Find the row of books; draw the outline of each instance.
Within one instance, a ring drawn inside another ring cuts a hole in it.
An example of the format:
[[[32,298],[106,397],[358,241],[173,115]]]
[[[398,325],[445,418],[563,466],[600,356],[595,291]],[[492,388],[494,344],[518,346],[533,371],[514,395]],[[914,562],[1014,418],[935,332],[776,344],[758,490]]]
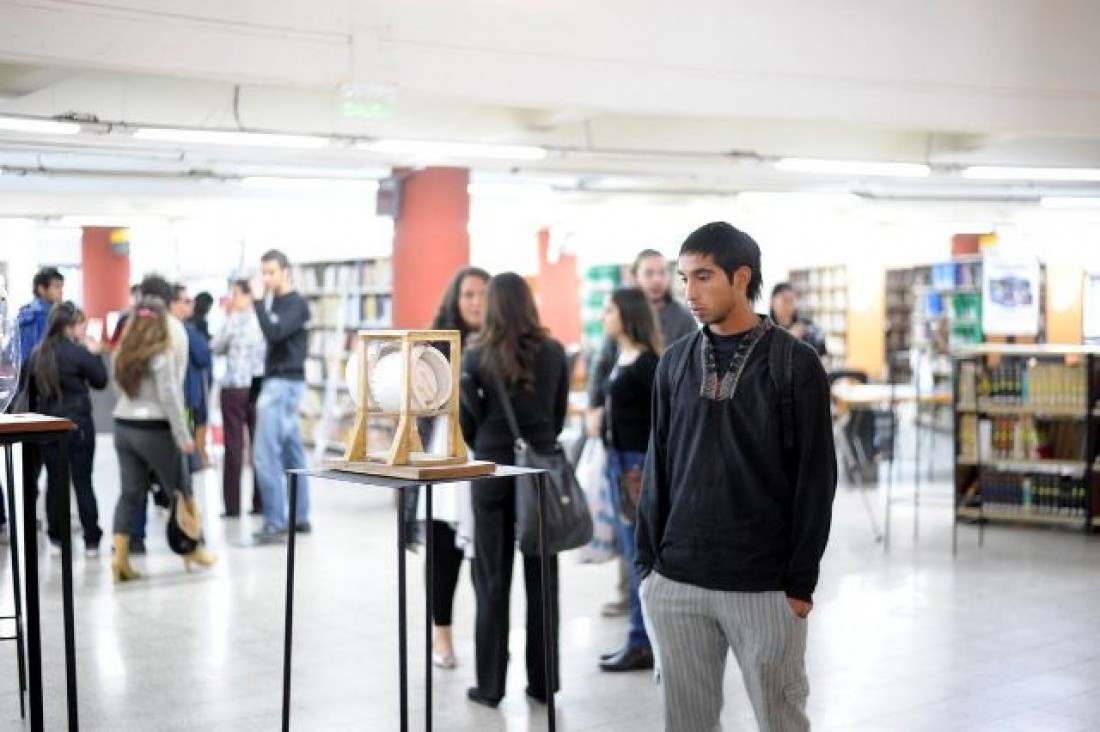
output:
[[[989,473],[982,476],[979,486],[979,493],[982,506],[987,510],[1025,515],[1075,517],[1085,517],[1088,505],[1086,485],[1082,479],[1069,477],[1033,475],[1023,475],[1015,473]]]
[[[332,328],[342,324],[347,327],[386,327],[392,318],[393,308],[393,298],[389,295],[354,295],[347,297],[325,297],[317,299],[314,304],[313,326]]]
[[[991,369],[980,370],[975,362],[965,362],[960,367],[960,397],[962,402],[973,401],[974,394],[982,401],[1001,406],[1021,406],[1035,408],[1084,409],[1088,387],[1084,365],[1070,365],[1033,362],[1029,363],[1022,360],[1006,361]]]
[[[359,262],[304,264],[297,267],[296,280],[299,287],[307,291],[323,291],[358,289],[393,289],[393,273],[392,260],[387,258],[360,261]]]
[[[1004,417],[981,419],[974,415],[962,415],[960,419],[960,456],[967,460],[988,459],[1022,461],[1051,460],[1083,460],[1086,433],[1082,422],[1044,420],[1031,417]]]

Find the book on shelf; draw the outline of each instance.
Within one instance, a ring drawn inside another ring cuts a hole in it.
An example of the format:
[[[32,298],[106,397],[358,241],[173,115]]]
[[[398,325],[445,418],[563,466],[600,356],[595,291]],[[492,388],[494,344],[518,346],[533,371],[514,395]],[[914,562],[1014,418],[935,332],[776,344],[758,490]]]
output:
[[[1047,517],[1084,518],[1087,512],[1087,488],[1083,479],[1076,477],[1048,475],[1033,475],[1008,472],[988,472],[979,479],[978,495],[983,509],[998,513],[1017,514],[1022,517],[1033,516]]]

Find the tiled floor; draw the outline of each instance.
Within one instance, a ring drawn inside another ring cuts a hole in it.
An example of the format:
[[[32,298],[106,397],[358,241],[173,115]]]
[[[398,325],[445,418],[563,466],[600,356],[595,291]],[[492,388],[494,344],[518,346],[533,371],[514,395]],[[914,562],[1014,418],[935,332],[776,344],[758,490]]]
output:
[[[925,494],[919,542],[914,543],[909,502],[898,500],[890,552],[874,542],[859,493],[842,487],[812,626],[808,661],[812,685],[811,716],[816,730],[943,732],[950,730],[1050,731],[1100,730],[1100,544],[1073,533],[1005,528],[989,530],[984,549],[978,549],[974,528],[963,528],[959,558],[952,558],[947,473]],[[162,543],[163,518],[156,518],[149,556],[135,560],[145,579],[116,588],[109,578],[109,551],[98,561],[75,560],[75,584],[82,729],[107,731],[276,730],[279,724],[285,551],[281,548],[242,548],[251,521],[221,522],[216,474],[207,475],[205,493],[209,542],[221,558],[214,570],[187,575]],[[392,497],[331,483],[314,487],[315,534],[300,542],[294,685],[295,730],[385,730],[397,728],[395,528]],[[596,669],[596,656],[624,639],[624,623],[599,616],[600,605],[612,595],[613,566],[579,566],[565,559],[562,574],[563,691],[559,698],[560,730],[659,730],[660,702],[648,674],[606,675]],[[522,663],[514,663],[506,699],[496,712],[471,706],[463,696],[472,679],[472,589],[464,573],[455,618],[461,665],[455,672],[436,672],[436,730],[545,730],[545,710],[526,702]],[[45,596],[48,729],[63,728],[64,700],[60,636],[59,559],[40,555]],[[0,730],[20,730],[14,646],[0,645]],[[727,731],[756,729],[734,665],[730,664],[724,720]],[[97,487],[105,525],[113,511],[117,480],[109,438],[104,438],[97,459]],[[421,564],[415,556],[410,563],[411,617],[419,622],[422,599]],[[10,602],[10,571],[6,549],[0,549],[1,608]],[[513,656],[521,661],[523,636],[519,602],[514,604]],[[423,728],[422,695],[413,694],[413,728]],[[410,650],[422,658],[422,626],[418,625]],[[419,689],[423,671],[414,665],[414,686]],[[874,507],[881,517],[881,493],[873,493]]]

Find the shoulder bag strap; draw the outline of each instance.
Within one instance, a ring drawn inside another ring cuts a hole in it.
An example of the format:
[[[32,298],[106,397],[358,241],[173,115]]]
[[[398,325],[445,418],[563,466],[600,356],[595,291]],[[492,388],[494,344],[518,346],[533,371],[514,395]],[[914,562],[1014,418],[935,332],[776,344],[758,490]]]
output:
[[[492,379],[503,409],[515,442],[519,445],[527,445],[521,434],[516,416],[511,402],[509,393],[499,372],[496,368],[491,368]]]

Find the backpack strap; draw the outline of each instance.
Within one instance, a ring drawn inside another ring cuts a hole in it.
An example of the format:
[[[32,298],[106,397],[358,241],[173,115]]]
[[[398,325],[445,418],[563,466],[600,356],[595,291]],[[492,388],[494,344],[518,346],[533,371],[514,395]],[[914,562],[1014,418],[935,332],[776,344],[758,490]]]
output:
[[[672,393],[677,389],[684,378],[691,363],[693,355],[698,346],[700,337],[703,337],[702,330],[698,330],[694,335],[685,340],[684,348],[680,352],[673,372]]]
[[[782,328],[772,328],[772,339],[769,350],[769,369],[775,401],[779,405],[782,433],[783,449],[788,452],[794,448],[793,367],[794,337]]]

